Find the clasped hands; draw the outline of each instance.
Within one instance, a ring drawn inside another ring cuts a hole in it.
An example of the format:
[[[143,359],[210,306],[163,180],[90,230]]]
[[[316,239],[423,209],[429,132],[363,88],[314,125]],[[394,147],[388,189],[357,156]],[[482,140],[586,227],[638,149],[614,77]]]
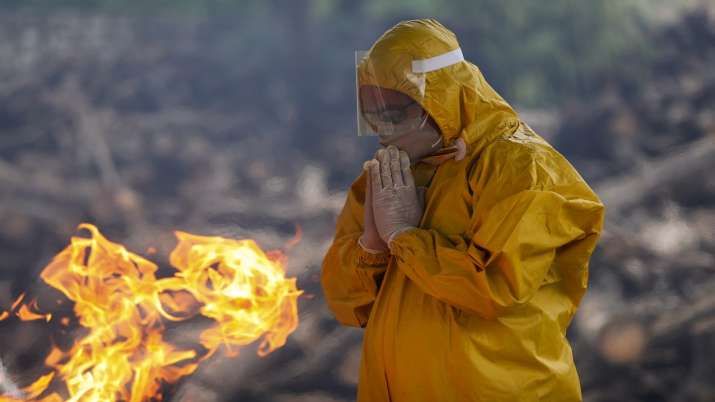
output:
[[[410,161],[406,152],[398,150],[395,146],[391,145],[384,149],[378,150],[374,159],[365,162],[363,167],[367,175],[366,192],[364,206],[364,229],[360,241],[361,246],[368,251],[377,252],[385,252],[389,250],[390,241],[399,233],[419,225],[424,211],[424,188],[415,186],[414,178],[410,169]]]

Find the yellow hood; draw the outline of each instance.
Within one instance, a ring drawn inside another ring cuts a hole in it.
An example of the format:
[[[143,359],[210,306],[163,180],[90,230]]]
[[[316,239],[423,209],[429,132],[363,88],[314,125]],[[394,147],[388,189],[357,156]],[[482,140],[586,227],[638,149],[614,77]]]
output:
[[[406,75],[411,69],[411,61],[432,58],[454,50],[460,47],[455,34],[433,19],[421,19],[400,22],[381,36],[370,49],[366,57],[358,66],[359,85],[374,85],[401,92],[419,102],[440,127],[446,147],[462,135],[470,153],[481,148],[495,138],[515,131],[519,125],[518,116],[508,103],[488,84],[477,66],[465,60],[425,74],[424,95]]]

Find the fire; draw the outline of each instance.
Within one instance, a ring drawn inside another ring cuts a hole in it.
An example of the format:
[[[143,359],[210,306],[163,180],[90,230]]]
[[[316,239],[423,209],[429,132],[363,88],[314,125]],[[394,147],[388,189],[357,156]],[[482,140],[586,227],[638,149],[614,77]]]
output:
[[[194,372],[201,362],[214,354],[222,345],[229,354],[235,355],[240,347],[261,340],[258,353],[263,356],[284,345],[288,336],[298,327],[297,299],[300,294],[294,279],[285,278],[284,257],[280,252],[264,253],[253,240],[237,240],[175,232],[179,243],[170,255],[170,262],[177,270],[172,277],[156,278],[156,264],[106,239],[94,225],[82,224],[78,228],[88,230],[92,237],[72,237],[70,245],[57,255],[40,275],[42,279],[74,302],[74,312],[84,332],[69,351],[53,347],[45,362],[53,371],[23,389],[24,400],[47,401],[130,401],[161,400],[160,387]],[[163,336],[167,323],[184,321],[200,314],[213,322],[201,333],[198,340],[205,351],[181,348],[167,342]],[[50,315],[37,314],[37,305],[35,300],[14,313],[22,319],[51,319]],[[56,379],[63,382],[66,395],[49,391]],[[0,402],[20,400],[10,396],[0,397]],[[11,306],[13,312],[22,301],[22,296]],[[10,315],[5,311],[0,320]]]
[[[52,316],[51,314],[41,314],[33,311],[33,309],[38,310],[37,300],[33,300],[28,304],[21,304],[24,299],[25,295],[23,292],[12,304],[11,309],[17,317],[24,321],[30,321],[43,319],[49,322]],[[4,320],[10,316],[10,312],[4,311],[0,315],[0,321]]]

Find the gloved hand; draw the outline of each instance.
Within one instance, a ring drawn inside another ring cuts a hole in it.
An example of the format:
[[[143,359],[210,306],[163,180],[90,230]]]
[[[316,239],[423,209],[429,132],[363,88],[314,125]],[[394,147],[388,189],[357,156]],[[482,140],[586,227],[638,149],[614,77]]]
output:
[[[424,208],[419,196],[410,168],[409,156],[404,152],[391,145],[386,149],[380,149],[377,154],[377,159],[366,162],[370,175],[375,224],[382,240],[388,245],[395,235],[408,229],[418,227],[422,216]]]
[[[365,250],[374,254],[385,252],[389,250],[386,243],[381,238],[377,229],[374,218],[371,178],[366,162],[363,167],[366,172],[366,185],[364,207],[364,221],[363,233],[358,240],[359,245]]]

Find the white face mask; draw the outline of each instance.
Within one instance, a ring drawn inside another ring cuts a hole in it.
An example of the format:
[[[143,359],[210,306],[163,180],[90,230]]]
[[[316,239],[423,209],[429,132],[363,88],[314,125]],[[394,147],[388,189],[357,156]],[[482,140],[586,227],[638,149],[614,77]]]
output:
[[[438,130],[434,128],[432,124],[424,124],[414,130],[403,132],[402,135],[384,135],[380,131],[380,143],[384,146],[392,144],[407,152],[412,161],[416,161],[429,154],[441,148],[444,140]]]

